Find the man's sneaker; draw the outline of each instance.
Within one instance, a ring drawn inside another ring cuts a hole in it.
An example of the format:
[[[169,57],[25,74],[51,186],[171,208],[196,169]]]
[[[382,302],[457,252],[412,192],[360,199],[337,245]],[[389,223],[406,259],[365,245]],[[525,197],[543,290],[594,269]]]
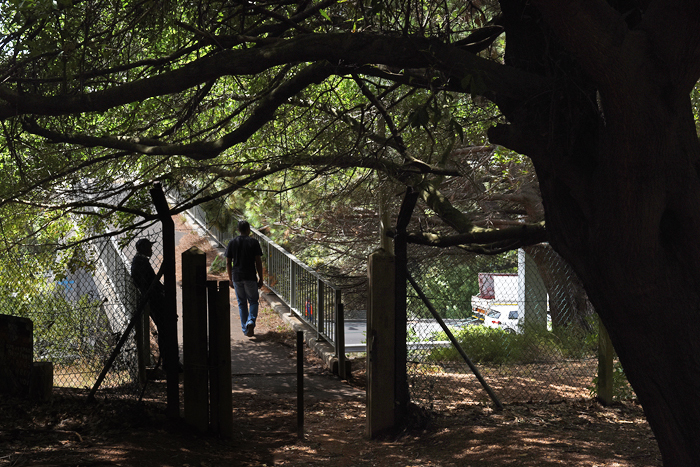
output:
[[[249,337],[253,337],[254,335],[254,331],[255,325],[253,322],[249,322],[248,324],[247,322],[246,328],[245,335]]]

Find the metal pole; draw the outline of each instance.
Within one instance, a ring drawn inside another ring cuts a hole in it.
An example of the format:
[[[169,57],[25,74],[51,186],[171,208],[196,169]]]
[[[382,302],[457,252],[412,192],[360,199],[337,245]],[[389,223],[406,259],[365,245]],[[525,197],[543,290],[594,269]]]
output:
[[[336,345],[336,352],[338,363],[338,375],[341,380],[345,380],[348,379],[346,364],[345,343],[345,339],[344,310],[344,306],[342,302],[341,290],[335,290],[335,306],[336,314],[335,318],[336,328],[336,333],[335,337]]]
[[[498,409],[502,411],[503,407],[496,395],[484,379],[476,367],[466,354],[457,340],[444,322],[420,287],[413,278],[410,273],[407,272],[407,278],[421,299],[425,304],[433,316],[439,324],[445,333],[475,375],[490,397]]]
[[[303,341],[304,343],[303,335],[303,331],[297,331],[296,335],[297,349],[297,432],[298,438],[303,439],[304,437],[304,381],[303,374],[304,360]]]
[[[94,401],[96,392],[105,378],[107,373],[111,368],[122,348],[128,338],[131,331],[135,326],[138,320],[141,319],[143,311],[148,302],[142,299],[137,309],[120,338],[112,353],[108,359],[102,371],[98,377],[87,397],[88,401]],[[149,288],[146,294],[148,296],[154,287],[155,283],[159,281],[163,274],[162,266],[156,277],[149,287]]]

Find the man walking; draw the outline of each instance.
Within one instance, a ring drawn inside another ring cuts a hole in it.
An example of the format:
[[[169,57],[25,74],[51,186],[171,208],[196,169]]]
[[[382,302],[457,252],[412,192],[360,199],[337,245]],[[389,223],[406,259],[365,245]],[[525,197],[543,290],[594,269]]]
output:
[[[251,232],[249,222],[242,220],[238,222],[239,235],[229,242],[225,251],[227,273],[230,281],[230,286],[234,288],[238,304],[242,330],[245,336],[253,337],[259,305],[258,289],[263,286],[262,250],[258,240],[250,236]]]

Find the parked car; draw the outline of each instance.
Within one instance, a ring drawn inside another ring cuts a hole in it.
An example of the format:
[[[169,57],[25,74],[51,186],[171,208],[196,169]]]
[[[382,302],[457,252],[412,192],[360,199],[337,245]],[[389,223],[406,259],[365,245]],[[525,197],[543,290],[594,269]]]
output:
[[[483,325],[492,328],[500,328],[505,330],[508,332],[516,332],[519,326],[518,309],[518,305],[493,305],[490,310],[486,313]]]
[[[484,326],[495,328],[500,328],[513,333],[522,331],[522,326],[517,305],[495,305],[486,313],[484,321]],[[551,317],[548,313],[547,316],[547,330],[552,331]]]

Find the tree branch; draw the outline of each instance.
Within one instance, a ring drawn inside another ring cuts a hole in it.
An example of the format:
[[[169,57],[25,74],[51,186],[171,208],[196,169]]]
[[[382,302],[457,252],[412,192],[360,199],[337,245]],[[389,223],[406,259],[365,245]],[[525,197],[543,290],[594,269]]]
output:
[[[439,217],[461,234],[468,234],[475,231],[484,230],[474,226],[472,222],[460,211],[454,207],[451,203],[436,187],[437,181],[425,179],[414,188],[418,191],[421,197],[432,210],[436,212]]]
[[[547,240],[547,236],[544,222],[534,224],[524,224],[520,226],[501,229],[480,229],[468,233],[446,236],[425,232],[408,234],[408,242],[418,244],[444,248],[454,246],[463,246],[467,248],[477,246],[482,247],[509,242],[514,245],[523,246],[530,245],[543,242]]]
[[[204,160],[213,158],[225,150],[237,144],[245,141],[265,124],[273,119],[275,110],[288,101],[290,97],[295,95],[309,85],[320,82],[331,74],[335,68],[325,63],[310,65],[302,70],[290,80],[283,83],[276,89],[260,100],[259,104],[248,119],[235,130],[213,141],[199,142],[184,144],[168,144],[153,140],[144,140],[137,138],[129,139],[110,137],[97,137],[80,134],[64,134],[43,128],[31,120],[26,120],[23,125],[25,131],[48,139],[53,142],[75,144],[87,147],[102,147],[153,156],[183,155],[195,160]]]
[[[472,86],[464,91],[476,93],[489,91],[507,97],[522,99],[544,92],[549,86],[548,79],[499,64],[445,43],[420,37],[395,37],[358,33],[339,33],[335,34],[308,34],[250,49],[224,50],[193,61],[175,70],[90,93],[46,97],[28,93],[21,94],[5,86],[0,86],[0,100],[7,102],[0,106],[0,119],[27,114],[55,116],[102,111],[159,96],[177,93],[223,76],[256,74],[275,66],[289,63],[326,61],[348,67],[374,63],[403,68],[417,68],[434,67],[454,77],[472,77],[472,82],[483,83],[483,90]]]

